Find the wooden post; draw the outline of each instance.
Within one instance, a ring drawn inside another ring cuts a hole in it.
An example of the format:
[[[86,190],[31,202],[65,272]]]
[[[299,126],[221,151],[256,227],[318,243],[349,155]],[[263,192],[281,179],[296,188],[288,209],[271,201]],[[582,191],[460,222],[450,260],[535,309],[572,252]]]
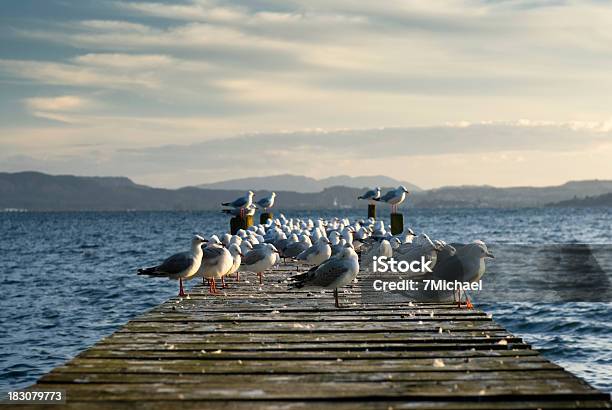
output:
[[[403,231],[404,226],[403,219],[403,214],[399,213],[391,213],[391,231],[392,235],[396,235],[402,233]]]
[[[241,216],[236,216],[230,219],[230,234],[234,235],[241,229],[246,229],[253,225],[253,215],[247,215],[243,218],[239,217]]]
[[[376,219],[376,205],[374,204],[369,204],[368,207],[368,218]]]
[[[260,215],[260,224],[266,224],[268,220],[269,219],[273,219],[274,217],[273,213],[269,212],[265,212]]]

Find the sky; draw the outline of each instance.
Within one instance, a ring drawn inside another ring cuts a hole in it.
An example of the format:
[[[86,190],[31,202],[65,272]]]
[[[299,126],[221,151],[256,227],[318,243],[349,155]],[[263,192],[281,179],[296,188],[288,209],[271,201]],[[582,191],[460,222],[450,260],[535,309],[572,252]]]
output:
[[[291,173],[319,178],[336,175],[386,175],[427,188],[449,185],[484,184],[500,186],[553,185],[580,179],[612,179],[612,1],[519,0],[515,1],[391,0],[230,0],[136,1],[108,0],[1,0],[0,5],[0,171],[36,170],[56,174],[129,176],[136,182],[161,187],[178,187],[235,178]]]

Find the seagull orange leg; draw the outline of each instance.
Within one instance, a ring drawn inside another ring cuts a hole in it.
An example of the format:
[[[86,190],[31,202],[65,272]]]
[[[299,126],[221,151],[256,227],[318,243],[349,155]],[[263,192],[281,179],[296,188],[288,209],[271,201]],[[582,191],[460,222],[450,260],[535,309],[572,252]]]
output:
[[[338,290],[339,289],[335,288],[333,293],[334,295],[335,302],[335,306],[336,308],[340,308],[339,301]]]
[[[236,273],[236,281],[239,282],[240,280],[240,274],[238,270]]]
[[[222,288],[227,288],[228,286],[225,281],[224,278],[224,277],[221,278],[222,284]]]
[[[259,284],[262,285],[263,283],[263,274],[262,272],[258,272],[257,274],[259,278]]]
[[[468,293],[466,292],[465,291],[466,297],[466,308],[469,309],[474,309],[474,305],[472,304]]]

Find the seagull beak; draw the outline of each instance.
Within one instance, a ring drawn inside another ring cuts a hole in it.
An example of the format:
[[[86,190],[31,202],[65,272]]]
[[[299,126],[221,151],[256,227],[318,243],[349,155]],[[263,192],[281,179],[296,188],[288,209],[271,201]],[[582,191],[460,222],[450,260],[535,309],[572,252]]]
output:
[[[486,253],[486,257],[492,258],[496,258],[495,257],[492,253],[487,251]]]

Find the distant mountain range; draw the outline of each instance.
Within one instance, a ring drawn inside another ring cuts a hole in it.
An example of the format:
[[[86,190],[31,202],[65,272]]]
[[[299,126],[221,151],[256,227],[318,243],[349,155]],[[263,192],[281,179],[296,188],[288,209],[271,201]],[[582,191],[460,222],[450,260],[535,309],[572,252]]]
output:
[[[594,196],[588,196],[584,198],[575,198],[551,204],[552,206],[563,207],[612,207],[612,192],[607,194],[600,195]]]
[[[54,176],[37,172],[21,172],[17,173],[0,173],[0,210],[59,211],[85,210],[108,211],[143,210],[219,210],[221,202],[228,201],[243,195],[246,189],[205,189],[194,187],[175,189],[154,188],[137,184],[125,177],[85,177],[65,175]],[[539,188],[529,187],[498,188],[487,186],[460,186],[418,191],[414,189],[402,206],[409,207],[445,208],[452,207],[499,207],[578,206],[609,206],[612,198],[612,181],[599,180],[569,182],[563,185]],[[365,207],[364,202],[356,199],[364,189],[344,186],[331,186],[316,192],[300,192],[277,190],[277,209],[320,209]],[[256,197],[267,194],[269,190],[255,190]],[[392,187],[398,186],[398,181],[392,180]],[[380,185],[384,185],[380,180],[376,180]]]
[[[320,192],[327,188],[338,186],[353,188],[376,187],[374,186],[396,187],[400,185],[404,185],[411,191],[421,191],[420,187],[405,181],[401,181],[385,176],[361,176],[353,177],[345,175],[334,176],[322,179],[316,179],[304,176],[285,174],[281,175],[235,179],[206,184],[197,185],[198,188],[211,189],[240,190],[259,190],[282,191],[291,191],[303,193],[313,193]]]

